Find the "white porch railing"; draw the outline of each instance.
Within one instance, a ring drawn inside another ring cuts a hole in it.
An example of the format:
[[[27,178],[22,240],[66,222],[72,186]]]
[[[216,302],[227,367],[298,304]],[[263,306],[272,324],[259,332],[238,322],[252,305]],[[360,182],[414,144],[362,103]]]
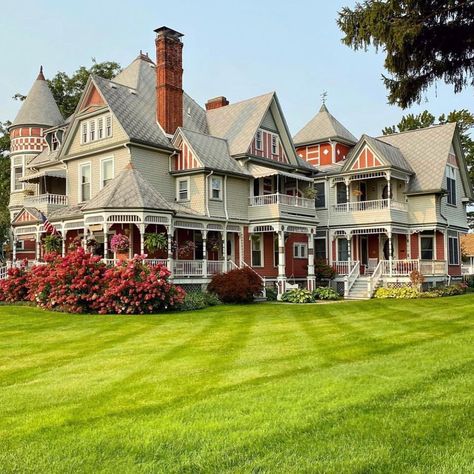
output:
[[[166,259],[145,259],[144,262],[148,265],[150,266],[154,266],[161,265],[166,267],[168,262],[168,260]]]
[[[211,260],[207,260],[207,271],[209,275],[212,275],[226,272],[227,270],[227,266],[225,261],[223,260],[215,261]]]
[[[406,203],[395,201],[392,199],[381,199],[379,200],[361,201],[357,201],[345,203],[338,204],[333,206],[334,212],[339,213],[380,210],[385,209],[394,209],[403,211],[407,211],[408,207]]]
[[[203,260],[173,260],[173,276],[203,276]]]
[[[28,206],[29,205],[34,206],[40,204],[44,204],[64,206],[68,206],[68,198],[66,195],[54,194],[47,193],[39,195],[31,196],[26,196],[24,200],[24,204]]]
[[[344,296],[347,297],[355,281],[356,281],[360,274],[360,263],[358,260],[349,272],[345,278],[344,283]]]
[[[442,260],[420,260],[419,263],[420,267],[420,272],[424,275],[446,275],[446,261]]]
[[[333,262],[332,266],[338,275],[348,275],[353,269],[355,265],[359,263],[360,262],[350,261],[335,261],[337,262]]]
[[[257,196],[253,196],[249,197],[249,206],[260,206],[276,204],[280,204],[289,206],[300,207],[310,209],[315,209],[315,200],[301,197],[288,195],[279,193],[271,194]]]
[[[383,267],[383,261],[379,261],[379,262],[372,274],[369,278],[368,283],[368,297],[372,297],[383,275],[382,271]]]
[[[380,263],[382,266],[382,275],[387,276],[408,276],[413,271],[419,271],[419,260],[412,259],[408,259],[404,260],[392,259],[394,260],[381,260]]]

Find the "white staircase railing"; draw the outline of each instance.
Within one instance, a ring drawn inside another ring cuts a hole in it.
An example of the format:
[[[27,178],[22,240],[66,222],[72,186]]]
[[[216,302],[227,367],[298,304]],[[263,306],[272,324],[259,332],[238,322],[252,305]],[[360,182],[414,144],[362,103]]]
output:
[[[241,267],[241,268],[244,267],[248,268],[254,273],[261,279],[263,288],[262,293],[262,297],[265,298],[266,298],[266,278],[262,276],[257,272],[243,260],[240,261]]]
[[[373,295],[376,289],[379,282],[383,275],[383,269],[384,267],[383,262],[385,261],[379,261],[379,262],[374,271],[370,277],[368,281],[368,295],[370,299]]]
[[[360,274],[360,263],[361,262],[358,261],[354,262],[350,262],[354,264],[344,280],[344,296],[346,297],[348,296],[353,285],[359,276]]]

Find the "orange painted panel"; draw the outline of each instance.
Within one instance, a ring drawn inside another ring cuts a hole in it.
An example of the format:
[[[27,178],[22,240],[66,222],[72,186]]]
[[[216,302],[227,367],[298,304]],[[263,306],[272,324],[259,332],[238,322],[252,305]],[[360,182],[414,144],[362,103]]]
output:
[[[88,108],[86,107],[95,106],[101,106],[106,105],[97,89],[94,86],[91,90],[84,103],[81,110]]]

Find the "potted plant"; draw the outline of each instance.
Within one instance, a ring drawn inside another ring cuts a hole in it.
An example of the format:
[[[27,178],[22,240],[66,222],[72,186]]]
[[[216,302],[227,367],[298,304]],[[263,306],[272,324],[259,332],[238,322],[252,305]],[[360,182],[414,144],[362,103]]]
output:
[[[179,245],[177,252],[179,258],[186,258],[192,256],[196,248],[196,244],[192,241],[188,240]]]
[[[129,237],[123,234],[118,233],[112,236],[110,244],[111,249],[117,256],[120,260],[125,260],[128,256],[128,251],[130,247],[130,242]]]
[[[149,253],[153,253],[159,250],[163,250],[167,249],[168,241],[166,234],[162,233],[146,233],[144,240],[145,246]]]
[[[219,236],[214,234],[214,235],[209,236],[207,240],[207,250],[211,252],[219,252],[221,249],[222,241],[219,237]]]
[[[60,236],[56,235],[47,235],[44,239],[44,247],[46,252],[49,253],[59,253],[61,250],[62,244],[62,240]]]
[[[308,199],[315,199],[317,195],[317,191],[313,187],[309,186],[303,189],[303,196]]]

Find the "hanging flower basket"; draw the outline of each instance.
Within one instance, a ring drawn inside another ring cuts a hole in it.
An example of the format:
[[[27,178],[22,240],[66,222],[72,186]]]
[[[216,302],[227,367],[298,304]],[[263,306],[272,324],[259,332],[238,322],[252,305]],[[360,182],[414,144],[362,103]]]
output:
[[[220,236],[210,236],[207,240],[207,250],[209,251],[218,252],[221,250],[222,240],[218,237]]]
[[[191,257],[196,249],[196,244],[192,241],[189,240],[184,242],[178,247],[177,252],[179,258],[186,258]]]
[[[122,234],[114,234],[111,239],[110,246],[111,250],[115,253],[120,257],[127,253],[130,247],[130,240],[126,235]]]

